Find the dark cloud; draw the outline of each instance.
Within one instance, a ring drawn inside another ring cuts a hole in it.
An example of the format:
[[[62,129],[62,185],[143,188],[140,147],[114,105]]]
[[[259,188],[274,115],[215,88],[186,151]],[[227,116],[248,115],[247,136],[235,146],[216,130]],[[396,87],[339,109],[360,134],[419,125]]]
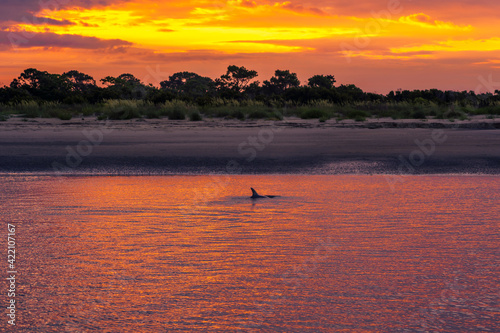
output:
[[[0,31],[0,45],[15,48],[44,47],[58,47],[82,49],[99,49],[133,45],[130,42],[118,39],[105,40],[94,37],[89,37],[77,35],[64,34],[62,35],[48,32],[42,33],[34,33],[23,31],[16,32]]]
[[[44,24],[56,26],[62,26],[75,25],[75,23],[68,20],[57,20],[49,18],[43,17],[33,17],[33,21],[29,23],[31,23],[35,25],[42,24]]]
[[[396,17],[401,14],[404,15],[421,12],[428,13],[432,13],[440,18],[452,19],[458,16],[463,17],[480,17],[493,15],[497,15],[496,9],[500,9],[500,2],[489,0],[443,0],[439,1],[433,0],[363,0],[359,1],[345,0],[288,0],[289,6],[299,6],[319,8],[333,15],[343,15],[363,17],[375,14],[385,14],[389,13]]]
[[[78,7],[83,8],[90,8],[109,5],[113,3],[118,3],[127,2],[131,0],[1,0],[0,22],[12,21],[17,22],[21,22],[26,21],[30,22],[37,21],[43,22],[44,18],[39,17],[36,15],[44,9],[55,10]],[[46,24],[61,25],[66,25],[63,23],[70,21],[60,21],[44,19],[50,21]]]
[[[308,13],[306,12],[312,13],[318,15],[328,15],[327,13],[318,8],[314,7],[303,7],[305,6],[290,3],[286,3],[283,7],[283,8],[299,13]]]

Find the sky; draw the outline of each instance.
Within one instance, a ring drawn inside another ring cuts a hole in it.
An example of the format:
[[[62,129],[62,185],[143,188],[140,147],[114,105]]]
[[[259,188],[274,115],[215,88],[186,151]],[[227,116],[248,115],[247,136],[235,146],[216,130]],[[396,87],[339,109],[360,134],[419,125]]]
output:
[[[338,84],[354,84],[366,91],[385,94],[392,90],[409,89],[473,90],[477,92],[493,92],[500,87],[500,2],[495,0],[299,0],[284,1],[250,0],[211,1],[203,0],[171,1],[133,0],[0,0],[0,86],[7,85],[25,69],[30,68],[61,74],[70,70],[77,70],[93,76],[97,81],[109,75],[115,76],[130,72],[142,81],[156,86],[175,72],[189,71],[213,78],[223,75],[230,64],[258,71],[257,81],[268,80],[277,69],[295,71],[302,83],[315,74],[334,75]]]

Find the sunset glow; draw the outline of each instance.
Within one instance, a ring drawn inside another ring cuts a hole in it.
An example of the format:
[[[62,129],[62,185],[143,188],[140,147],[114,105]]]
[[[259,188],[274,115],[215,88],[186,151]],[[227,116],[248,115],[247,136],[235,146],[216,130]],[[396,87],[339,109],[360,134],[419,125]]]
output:
[[[223,74],[227,66],[233,64],[257,70],[261,81],[268,79],[276,69],[287,69],[297,73],[303,83],[314,74],[334,74],[339,84],[353,83],[365,90],[383,93],[398,89],[433,89],[474,90],[481,82],[481,78],[492,77],[500,90],[500,35],[496,27],[500,26],[497,14],[500,4],[481,0],[472,5],[465,1],[451,2],[381,0],[348,4],[344,1],[289,1],[243,0],[221,1],[191,0],[186,2],[118,0],[94,1],[53,1],[45,7],[37,1],[25,1],[22,5],[10,0],[5,2],[4,13],[0,15],[0,60],[2,64],[0,84],[7,85],[25,69],[30,67],[60,73],[74,69],[90,74],[98,80],[104,76],[131,73],[146,82],[157,86],[160,81],[179,71],[191,71],[214,78]]]

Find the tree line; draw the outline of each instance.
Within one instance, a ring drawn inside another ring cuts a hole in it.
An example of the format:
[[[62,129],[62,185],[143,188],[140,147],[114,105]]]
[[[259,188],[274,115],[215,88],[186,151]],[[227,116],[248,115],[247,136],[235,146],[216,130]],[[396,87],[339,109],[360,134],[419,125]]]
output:
[[[230,65],[224,74],[214,80],[194,73],[185,71],[175,73],[157,87],[142,82],[132,74],[123,74],[116,77],[108,76],[100,80],[100,87],[92,76],[73,70],[59,75],[31,68],[25,70],[7,86],[0,88],[0,104],[16,104],[24,101],[47,102],[51,101],[70,105],[79,104],[95,104],[114,99],[129,100],[143,100],[158,104],[174,100],[181,100],[201,106],[210,106],[214,99],[243,100],[256,100],[270,105],[293,106],[306,105],[321,100],[341,105],[363,102],[378,102],[383,103],[398,102],[421,103],[434,103],[438,105],[448,105],[454,103],[478,107],[495,106],[500,100],[500,91],[477,94],[473,91],[444,91],[436,89],[420,90],[402,90],[392,91],[386,95],[367,92],[352,84],[335,86],[336,81],[334,75],[315,75],[308,79],[307,84],[301,85],[296,73],[285,70],[277,70],[271,78],[260,83],[254,79],[259,75],[255,70],[250,70],[242,66]]]

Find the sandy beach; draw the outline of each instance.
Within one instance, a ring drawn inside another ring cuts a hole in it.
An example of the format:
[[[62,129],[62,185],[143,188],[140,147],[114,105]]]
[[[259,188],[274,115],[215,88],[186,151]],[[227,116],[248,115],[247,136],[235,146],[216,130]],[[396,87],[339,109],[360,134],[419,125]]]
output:
[[[263,120],[251,121],[208,119],[198,122],[158,119],[119,121],[98,121],[92,118],[63,121],[55,119],[31,119],[27,121],[16,117],[0,123],[0,173],[33,172],[75,174],[185,174],[218,173],[285,173],[340,174],[350,173],[415,174],[452,173],[500,174],[500,120],[480,118],[464,121],[375,119],[364,122],[330,120],[322,123],[317,120],[305,120],[293,118],[276,121]]]

